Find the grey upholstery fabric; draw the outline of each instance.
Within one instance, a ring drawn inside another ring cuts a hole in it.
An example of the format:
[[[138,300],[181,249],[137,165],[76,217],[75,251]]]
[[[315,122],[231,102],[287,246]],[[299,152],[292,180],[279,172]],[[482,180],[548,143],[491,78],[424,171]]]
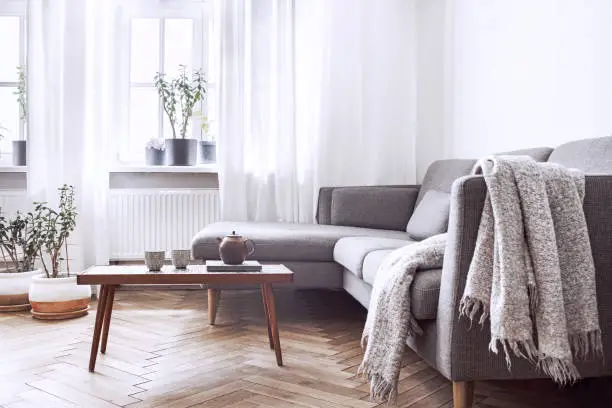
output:
[[[364,191],[368,191],[370,189],[376,189],[380,188],[387,189],[392,188],[414,190],[418,191],[420,189],[420,185],[385,185],[383,186],[348,187],[322,187],[319,191],[316,214],[315,218],[318,224],[327,225],[331,225],[331,215],[332,195],[334,190],[339,189],[356,189]],[[375,208],[371,209],[375,211]]]
[[[433,269],[429,270],[418,271],[415,276],[412,285],[412,293],[411,306],[414,316],[418,319],[436,319],[440,287],[442,269]],[[380,265],[384,257],[391,253],[392,249],[380,250],[369,252],[363,262],[363,279],[368,285],[373,285]]]
[[[406,227],[408,234],[415,240],[423,240],[434,235],[446,232],[448,226],[448,222],[450,202],[450,194],[445,192],[429,190],[425,195],[414,211]]]
[[[442,271],[441,269],[428,270],[420,271],[415,275],[411,290],[411,310],[417,320],[421,321],[435,319],[437,312]],[[373,281],[368,282],[360,279],[349,270],[344,269],[343,276],[343,288],[359,301],[364,307],[368,308]],[[366,258],[374,257],[379,258],[380,253],[389,253],[393,250],[381,250],[370,253]],[[375,273],[370,273],[369,276],[375,277]]]
[[[441,284],[436,324],[438,330],[425,333],[424,338],[410,340],[409,345],[422,355],[432,355],[431,344],[436,344],[436,368],[445,376],[454,381],[489,379],[538,378],[544,375],[523,359],[512,358],[512,371],[508,371],[502,352],[497,355],[488,352],[489,334],[488,320],[483,328],[471,327],[468,319],[459,319],[458,308],[473,253],[483,205],[486,193],[486,186],[481,176],[469,176],[460,179],[453,186],[447,246]],[[605,362],[595,361],[578,363],[579,372],[586,377],[612,374],[612,333],[606,325],[612,318],[612,269],[612,257],[609,252],[612,247],[612,219],[609,215],[612,211],[612,176],[587,176],[584,205],[597,274],[597,293],[600,315],[600,324],[603,329],[603,337]],[[438,338],[427,337],[434,334]]]
[[[334,260],[359,277],[362,278],[362,271],[363,261],[370,252],[382,249],[396,249],[414,242],[410,240],[402,240],[389,238],[373,237],[346,237],[339,239],[334,248]]]
[[[506,152],[496,153],[498,155],[524,155],[532,157],[535,161],[542,162],[547,161],[553,149],[548,147],[535,147],[537,148],[532,148],[515,150]]]
[[[418,189],[406,188],[382,187],[356,187],[352,188],[337,188],[332,191],[331,214],[331,225],[350,226],[391,230],[404,230],[406,225],[413,211],[418,193]]]
[[[192,241],[192,252],[195,259],[219,259],[217,237],[222,237],[234,230],[245,237],[251,239],[255,245],[255,251],[251,258],[263,261],[325,261],[332,262],[334,245],[340,238],[350,236],[366,236],[401,239],[409,239],[405,232],[351,227],[309,224],[274,223],[238,222],[221,222],[211,224],[197,234]]]
[[[433,162],[429,167],[424,177],[423,182],[417,199],[416,206],[420,203],[426,193],[431,190],[446,192],[450,192],[453,182],[458,178],[462,176],[469,175],[476,161],[469,159],[450,159],[448,160],[441,160]]]
[[[589,174],[612,174],[612,136],[599,138],[579,140],[560,145],[551,154],[548,161],[558,163],[568,167],[578,168]]]

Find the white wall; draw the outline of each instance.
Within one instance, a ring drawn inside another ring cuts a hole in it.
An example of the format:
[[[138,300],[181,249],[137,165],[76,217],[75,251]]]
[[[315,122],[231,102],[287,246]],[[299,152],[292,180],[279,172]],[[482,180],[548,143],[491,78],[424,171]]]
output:
[[[612,55],[610,51],[612,4],[609,0],[594,0],[587,2],[579,0],[543,0],[536,2],[528,0],[468,0],[457,2],[446,0],[418,0],[418,114],[417,169],[420,180],[428,164],[435,159],[450,157],[476,157],[501,151],[538,146],[555,146],[571,140],[604,136],[612,134]]]

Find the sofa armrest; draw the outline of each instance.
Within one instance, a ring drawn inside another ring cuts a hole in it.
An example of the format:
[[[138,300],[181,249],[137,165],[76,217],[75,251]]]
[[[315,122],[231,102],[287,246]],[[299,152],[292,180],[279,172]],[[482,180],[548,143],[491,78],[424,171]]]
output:
[[[443,267],[437,317],[437,365],[442,374],[454,381],[515,378],[522,379],[541,377],[541,373],[525,360],[512,358],[512,371],[508,370],[502,353],[496,355],[489,351],[490,329],[488,320],[482,328],[475,324],[472,328],[468,319],[459,317],[458,312],[476,242],[483,207],[487,191],[483,176],[466,176],[455,181],[452,188],[448,235]],[[587,175],[586,180],[586,192],[583,206],[588,227],[596,271],[597,292],[600,323],[603,334],[605,361],[603,366],[600,361],[578,366],[583,376],[596,376],[611,371],[612,361],[612,327],[608,322],[612,321],[612,176]]]
[[[390,185],[388,186],[324,187],[320,189],[318,200],[316,219],[319,224],[327,224],[387,229],[405,230],[407,222],[414,208],[420,185]]]

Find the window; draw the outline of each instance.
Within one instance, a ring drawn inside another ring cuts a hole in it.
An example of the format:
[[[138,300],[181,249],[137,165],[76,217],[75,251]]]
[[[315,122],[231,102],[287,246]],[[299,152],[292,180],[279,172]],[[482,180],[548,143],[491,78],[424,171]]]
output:
[[[0,105],[0,133],[4,136],[0,142],[0,164],[12,164],[12,140],[25,139],[25,122],[21,120],[21,112],[16,93],[19,81],[18,67],[24,66],[26,57],[25,46],[26,42],[25,35],[26,31],[25,22],[25,2],[0,2],[0,50]]]
[[[201,68],[207,80],[207,94],[201,106],[197,109],[210,118],[216,110],[212,108],[214,99],[215,85],[210,74],[209,52],[212,40],[211,5],[207,2],[196,2],[192,1],[151,2],[159,7],[154,10],[128,10],[124,22],[125,38],[129,38],[123,59],[125,91],[125,114],[122,134],[119,146],[118,159],[120,163],[144,163],[144,151],[147,141],[153,138],[172,138],[172,131],[153,82],[155,74],[160,71],[170,77],[175,77],[179,71],[179,66],[185,65],[189,73]],[[200,138],[202,133],[198,118],[194,118],[187,137]]]

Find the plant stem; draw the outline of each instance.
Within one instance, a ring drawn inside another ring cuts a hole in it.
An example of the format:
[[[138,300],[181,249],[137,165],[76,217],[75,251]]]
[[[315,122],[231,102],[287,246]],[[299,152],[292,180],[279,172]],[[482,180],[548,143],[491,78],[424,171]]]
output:
[[[68,256],[68,249],[67,238],[64,242],[65,246],[66,262],[66,266],[68,278],[70,275],[69,259]]]

